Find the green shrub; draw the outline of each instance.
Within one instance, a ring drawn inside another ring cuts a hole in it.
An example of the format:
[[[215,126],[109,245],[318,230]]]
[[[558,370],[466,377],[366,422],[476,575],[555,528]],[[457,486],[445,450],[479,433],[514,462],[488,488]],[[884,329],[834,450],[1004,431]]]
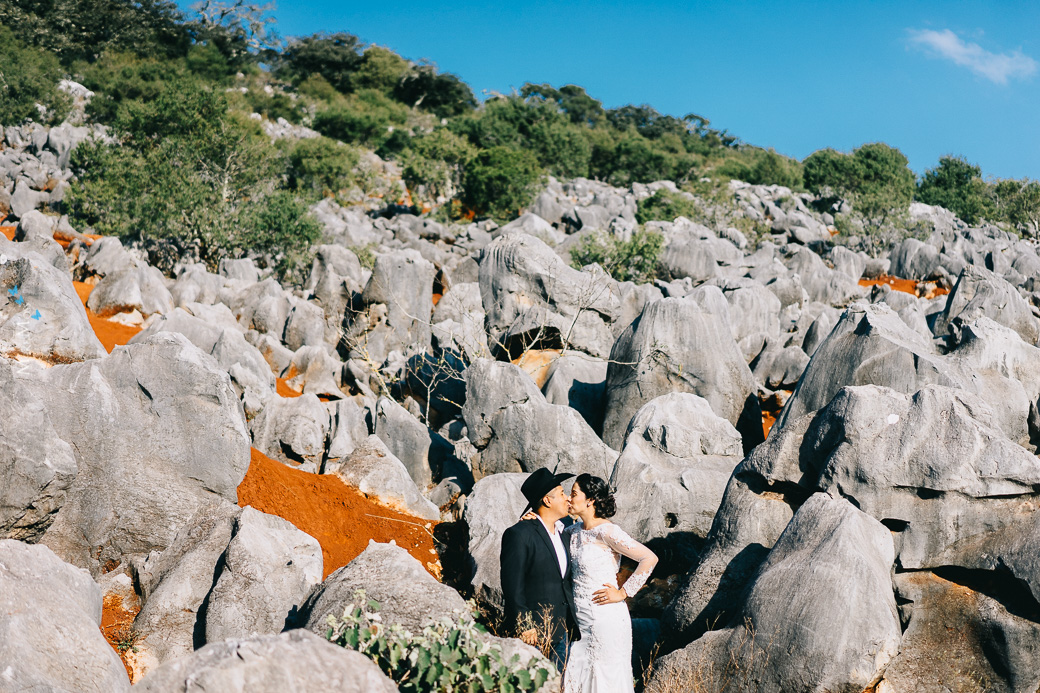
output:
[[[63,78],[63,72],[57,59],[40,49],[29,47],[21,43],[9,28],[0,25],[0,125],[19,125],[28,120],[47,123],[60,122],[68,113],[71,103],[69,97],[58,89],[58,82]],[[37,103],[46,109],[42,116],[38,109]]]
[[[305,203],[288,191],[281,190],[265,196],[247,208],[243,215],[244,229],[241,236],[232,246],[236,249],[244,249],[249,251],[273,256],[276,270],[283,279],[295,282],[302,280],[301,272],[307,259],[306,250],[320,238],[323,230],[321,224],[309,214]]]
[[[993,187],[993,193],[998,214],[1001,219],[1014,225],[1021,230],[1027,230],[1035,236],[1040,230],[1040,181],[1004,179],[997,182]]]
[[[158,98],[171,84],[179,85],[189,78],[183,61],[175,60],[143,59],[133,54],[109,52],[84,69],[81,80],[84,86],[96,93],[87,106],[87,113],[99,122],[109,123],[114,120],[121,105],[133,101],[149,102]],[[196,79],[197,85],[202,82]]]
[[[431,112],[442,119],[457,116],[472,110],[477,106],[477,102],[469,86],[455,75],[448,73],[439,73],[433,64],[424,64],[416,67],[404,75],[395,88],[393,94],[399,101],[412,107]]]
[[[895,215],[905,211],[913,197],[915,181],[905,156],[897,149],[883,143],[872,143],[861,146],[848,155],[828,149],[815,152],[802,163],[806,187],[816,194],[829,195],[846,200],[877,230]]]
[[[315,75],[319,75],[336,89],[343,93],[351,92],[351,79],[361,64],[362,60],[360,39],[354,35],[343,32],[338,33],[321,33],[292,40],[281,54],[275,58],[275,73],[278,77],[290,80],[298,84]]]
[[[598,264],[617,281],[631,281],[637,283],[648,283],[657,278],[660,258],[664,240],[663,235],[658,232],[641,230],[634,233],[630,241],[625,241],[609,236],[601,231],[584,237],[570,253],[572,266],[579,269],[590,264]]]
[[[329,615],[326,638],[335,644],[357,651],[371,659],[405,693],[436,691],[505,692],[538,690],[557,675],[555,669],[541,665],[533,658],[524,665],[518,654],[507,660],[500,645],[482,640],[485,630],[468,615],[463,615],[456,622],[446,619],[428,626],[420,633],[414,634],[397,624],[387,627],[380,621],[378,601],[368,600],[360,589],[355,595],[356,604],[348,604],[341,618]]]
[[[680,194],[675,193],[665,188],[660,188],[651,196],[637,201],[636,220],[641,224],[654,220],[673,221],[678,217],[682,216],[692,220],[699,216],[700,211],[695,202]]]
[[[351,87],[356,90],[365,89],[375,89],[387,95],[392,94],[395,88],[409,72],[411,68],[408,62],[400,56],[389,49],[378,46],[371,46],[364,51],[363,57],[356,70],[350,77]]]
[[[350,143],[362,144],[376,150],[390,137],[394,130],[407,124],[408,109],[377,90],[367,89],[352,95],[339,104],[318,113],[314,119],[314,128],[328,137]]]
[[[360,161],[360,155],[356,149],[342,143],[323,137],[296,140],[288,144],[288,184],[291,189],[312,194],[316,197],[335,195],[351,187],[356,184],[354,172]]]
[[[797,190],[802,189],[803,183],[802,164],[796,160],[785,157],[772,150],[748,149],[742,157],[728,159],[715,170],[718,174],[755,185],[777,185]]]
[[[534,155],[528,151],[516,150],[506,147],[494,147],[481,151],[464,166],[462,203],[481,217],[485,215],[501,220],[507,220],[517,217],[520,211],[532,202],[543,173]]]
[[[969,163],[963,157],[943,156],[936,167],[926,170],[917,187],[916,198],[926,204],[941,206],[951,211],[968,224],[974,224],[984,217],[993,218],[995,208],[991,190],[983,180],[980,167]]]
[[[409,148],[401,158],[402,168],[402,176],[409,189],[415,191],[421,186],[431,200],[440,197],[451,197],[461,185],[464,166],[476,155],[476,149],[466,140],[445,128],[439,128],[433,132],[413,138],[409,144]]]

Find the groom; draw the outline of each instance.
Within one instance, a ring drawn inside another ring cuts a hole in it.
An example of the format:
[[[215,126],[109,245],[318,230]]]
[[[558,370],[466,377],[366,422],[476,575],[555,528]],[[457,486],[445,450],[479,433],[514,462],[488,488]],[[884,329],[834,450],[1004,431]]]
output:
[[[505,626],[526,643],[537,646],[543,637],[551,643],[554,662],[562,671],[571,634],[577,634],[568,548],[562,540],[563,518],[568,515],[569,501],[560,484],[573,474],[554,474],[545,468],[539,468],[524,481],[520,489],[528,502],[524,512],[532,508],[539,519],[523,520],[507,529],[503,536],[500,566],[505,609]]]

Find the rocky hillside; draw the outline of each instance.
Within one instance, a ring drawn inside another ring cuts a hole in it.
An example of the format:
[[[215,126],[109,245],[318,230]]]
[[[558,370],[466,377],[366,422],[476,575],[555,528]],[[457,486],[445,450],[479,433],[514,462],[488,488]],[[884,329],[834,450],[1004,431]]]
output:
[[[5,127],[0,140],[0,201],[7,219],[0,245],[0,427],[0,677],[12,686],[97,691],[178,690],[190,679],[254,681],[248,690],[279,690],[290,681],[313,690],[393,690],[393,684],[367,659],[324,641],[327,615],[342,613],[359,587],[384,606],[384,620],[418,630],[430,617],[453,617],[474,596],[492,627],[501,604],[498,564],[501,534],[521,513],[523,475],[544,466],[608,477],[617,490],[619,524],[662,556],[652,587],[635,605],[636,655],[659,654],[647,673],[648,690],[1033,691],[1040,685],[1040,579],[1035,511],[1040,487],[1040,259],[1035,245],[994,226],[970,227],[942,208],[910,205],[913,228],[872,257],[853,233],[835,237],[834,218],[812,194],[736,181],[696,193],[666,181],[620,188],[585,179],[549,180],[526,212],[510,223],[451,222],[323,200],[310,209],[323,228],[302,284],[284,284],[249,259],[223,259],[216,272],[186,255],[165,275],[141,248],[75,229],[59,212],[71,151],[90,134],[86,127]],[[649,277],[619,282],[619,262],[580,265],[597,246],[619,252],[646,233],[659,236]],[[645,212],[665,197],[690,215],[646,221]],[[483,636],[538,662],[541,655],[515,641]],[[394,168],[369,158],[393,186]]]

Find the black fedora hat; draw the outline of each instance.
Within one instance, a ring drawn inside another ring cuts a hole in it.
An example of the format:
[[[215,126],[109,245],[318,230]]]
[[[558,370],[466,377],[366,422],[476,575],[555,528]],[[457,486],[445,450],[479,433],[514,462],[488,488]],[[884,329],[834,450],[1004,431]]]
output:
[[[542,467],[534,471],[521,485],[521,491],[528,502],[521,514],[525,514],[528,510],[537,507],[544,497],[564,480],[575,475],[570,473],[562,473],[558,474],[551,472],[546,468]]]

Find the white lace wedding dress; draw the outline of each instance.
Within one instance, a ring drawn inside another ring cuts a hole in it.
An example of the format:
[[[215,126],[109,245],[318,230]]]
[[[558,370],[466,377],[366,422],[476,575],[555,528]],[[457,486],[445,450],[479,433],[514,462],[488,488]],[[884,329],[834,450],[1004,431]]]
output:
[[[564,693],[622,693],[634,690],[631,662],[632,632],[629,612],[626,602],[598,605],[593,603],[593,593],[603,588],[604,584],[616,585],[621,554],[638,561],[639,565],[623,586],[627,595],[632,596],[645,584],[657,562],[655,555],[613,523],[605,522],[587,531],[579,521],[565,530],[563,538],[569,542],[576,614],[581,638],[572,644],[567,661],[564,679]]]

